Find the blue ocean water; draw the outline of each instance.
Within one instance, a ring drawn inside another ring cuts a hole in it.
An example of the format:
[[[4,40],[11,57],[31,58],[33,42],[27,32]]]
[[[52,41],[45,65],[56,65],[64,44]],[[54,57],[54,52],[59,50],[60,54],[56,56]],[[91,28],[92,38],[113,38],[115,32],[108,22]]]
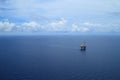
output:
[[[0,80],[120,80],[120,36],[105,35],[103,36],[101,35],[97,36],[97,35],[92,36],[83,35],[85,36],[74,35],[70,36],[70,35],[43,35],[39,36],[0,36]],[[80,51],[80,45],[84,39],[85,40],[87,41],[87,50],[85,51]]]

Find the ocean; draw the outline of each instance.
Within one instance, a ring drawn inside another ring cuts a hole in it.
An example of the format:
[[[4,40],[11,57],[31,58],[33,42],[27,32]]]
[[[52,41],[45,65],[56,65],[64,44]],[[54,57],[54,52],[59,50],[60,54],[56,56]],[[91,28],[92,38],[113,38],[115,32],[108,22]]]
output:
[[[120,80],[120,36],[118,35],[48,35],[20,36],[15,35],[13,36],[0,36],[0,80]],[[82,51],[80,50],[80,46],[84,39],[87,43],[87,47],[86,51]]]

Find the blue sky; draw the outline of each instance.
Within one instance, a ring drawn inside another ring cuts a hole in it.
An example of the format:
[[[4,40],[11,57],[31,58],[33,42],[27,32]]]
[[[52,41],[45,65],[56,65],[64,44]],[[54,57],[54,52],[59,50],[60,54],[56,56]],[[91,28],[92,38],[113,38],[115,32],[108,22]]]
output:
[[[96,33],[111,32],[120,32],[120,0],[28,0],[0,0],[0,32],[78,32],[83,33],[92,32]]]

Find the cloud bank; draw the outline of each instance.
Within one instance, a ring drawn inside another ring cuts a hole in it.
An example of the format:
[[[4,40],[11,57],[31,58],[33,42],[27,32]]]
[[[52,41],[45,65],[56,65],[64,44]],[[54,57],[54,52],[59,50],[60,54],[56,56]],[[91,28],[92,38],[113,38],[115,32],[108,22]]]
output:
[[[54,22],[50,22],[46,24],[43,25],[39,23],[34,21],[28,22],[19,23],[19,24],[11,22],[7,19],[6,19],[2,21],[0,21],[0,31],[3,32],[79,32],[83,33],[88,32],[120,32],[120,25],[118,24],[105,24],[107,25],[103,24],[93,23],[89,22],[79,23],[72,23],[71,25],[67,26],[67,25],[69,21],[63,18],[58,19],[60,20]]]

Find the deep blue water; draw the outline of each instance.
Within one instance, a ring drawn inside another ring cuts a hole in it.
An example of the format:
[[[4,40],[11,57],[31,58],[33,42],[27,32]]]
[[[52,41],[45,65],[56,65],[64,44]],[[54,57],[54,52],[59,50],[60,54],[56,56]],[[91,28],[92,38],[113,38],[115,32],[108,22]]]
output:
[[[66,35],[61,36],[63,35],[56,36],[58,35],[46,36],[48,35],[44,36],[40,35],[42,36],[0,36],[0,80],[120,80],[120,36],[94,36],[90,36],[84,35],[86,36],[72,35],[74,36]],[[87,41],[87,50],[85,51],[80,51],[80,45],[84,39]]]

